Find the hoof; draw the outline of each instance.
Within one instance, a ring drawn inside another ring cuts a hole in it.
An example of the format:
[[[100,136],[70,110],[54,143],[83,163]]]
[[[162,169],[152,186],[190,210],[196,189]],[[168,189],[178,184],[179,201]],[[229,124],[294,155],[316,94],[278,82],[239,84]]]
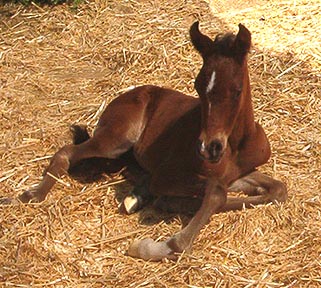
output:
[[[139,258],[145,260],[155,261],[159,261],[166,258],[169,259],[173,260],[177,259],[177,255],[175,255],[173,250],[169,247],[167,241],[161,242],[156,242],[152,239],[150,238],[146,238],[148,239],[138,240],[134,241],[129,248],[127,254],[128,255],[132,257]]]
[[[142,198],[139,196],[133,195],[135,194],[131,194],[127,196],[126,196],[123,202],[124,207],[127,214],[132,214],[136,212],[140,209],[142,208],[143,204]]]

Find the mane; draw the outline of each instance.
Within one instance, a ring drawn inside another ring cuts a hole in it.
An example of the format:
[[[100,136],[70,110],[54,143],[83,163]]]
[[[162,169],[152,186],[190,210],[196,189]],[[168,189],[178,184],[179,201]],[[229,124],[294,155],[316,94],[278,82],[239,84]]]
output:
[[[236,54],[234,53],[237,51],[235,51],[233,46],[234,42],[236,36],[232,33],[227,33],[223,34],[221,33],[216,36],[213,44],[213,53],[224,56],[229,57],[231,57]]]

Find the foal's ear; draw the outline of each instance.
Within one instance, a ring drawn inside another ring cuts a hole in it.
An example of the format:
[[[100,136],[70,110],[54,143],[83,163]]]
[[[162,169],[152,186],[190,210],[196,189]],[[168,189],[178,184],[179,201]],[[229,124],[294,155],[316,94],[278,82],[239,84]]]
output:
[[[251,35],[250,31],[244,26],[245,25],[239,24],[239,31],[236,36],[234,44],[235,52],[236,52],[236,56],[240,58],[240,60],[243,60],[245,56],[249,51],[251,46]]]
[[[200,53],[203,58],[207,56],[207,55],[211,53],[213,42],[209,37],[201,33],[199,29],[199,22],[197,21],[191,26],[190,31],[190,35],[192,43],[198,52]]]

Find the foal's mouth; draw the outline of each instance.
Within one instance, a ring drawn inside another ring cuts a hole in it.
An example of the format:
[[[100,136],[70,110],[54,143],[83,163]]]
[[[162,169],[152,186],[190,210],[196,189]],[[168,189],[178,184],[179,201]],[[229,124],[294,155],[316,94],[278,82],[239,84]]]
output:
[[[215,156],[209,156],[207,157],[202,154],[199,153],[199,156],[201,160],[206,161],[217,164],[218,163],[219,163],[222,158],[223,154]]]

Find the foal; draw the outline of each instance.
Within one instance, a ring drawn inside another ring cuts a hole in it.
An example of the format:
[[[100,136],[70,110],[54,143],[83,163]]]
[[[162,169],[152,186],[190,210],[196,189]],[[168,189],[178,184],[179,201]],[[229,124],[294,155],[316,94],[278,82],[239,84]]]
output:
[[[138,163],[150,176],[146,182],[148,192],[137,189],[124,200],[126,210],[131,213],[140,208],[149,194],[158,197],[177,197],[174,199],[199,199],[201,204],[198,210],[187,226],[166,241],[158,242],[148,239],[136,241],[129,247],[128,255],[148,260],[157,260],[174,257],[176,253],[190,248],[201,229],[209,220],[211,215],[220,211],[240,209],[270,202],[284,202],[287,197],[287,190],[283,183],[261,173],[255,168],[267,162],[270,156],[270,146],[262,127],[254,121],[247,64],[247,56],[251,43],[251,33],[240,23],[237,35],[230,34],[218,35],[214,41],[200,32],[198,21],[191,26],[190,34],[193,45],[203,58],[203,65],[195,81],[195,86],[200,98],[190,97],[179,92],[154,86],[144,86],[136,88],[121,95],[110,103],[102,115],[92,138],[85,137],[82,143],[64,146],[53,157],[40,185],[27,191],[18,197],[21,202],[43,201],[56,181],[60,177],[82,160],[97,157],[109,159],[116,159],[131,149]],[[241,191],[249,196],[240,198],[227,196],[227,191]]]

